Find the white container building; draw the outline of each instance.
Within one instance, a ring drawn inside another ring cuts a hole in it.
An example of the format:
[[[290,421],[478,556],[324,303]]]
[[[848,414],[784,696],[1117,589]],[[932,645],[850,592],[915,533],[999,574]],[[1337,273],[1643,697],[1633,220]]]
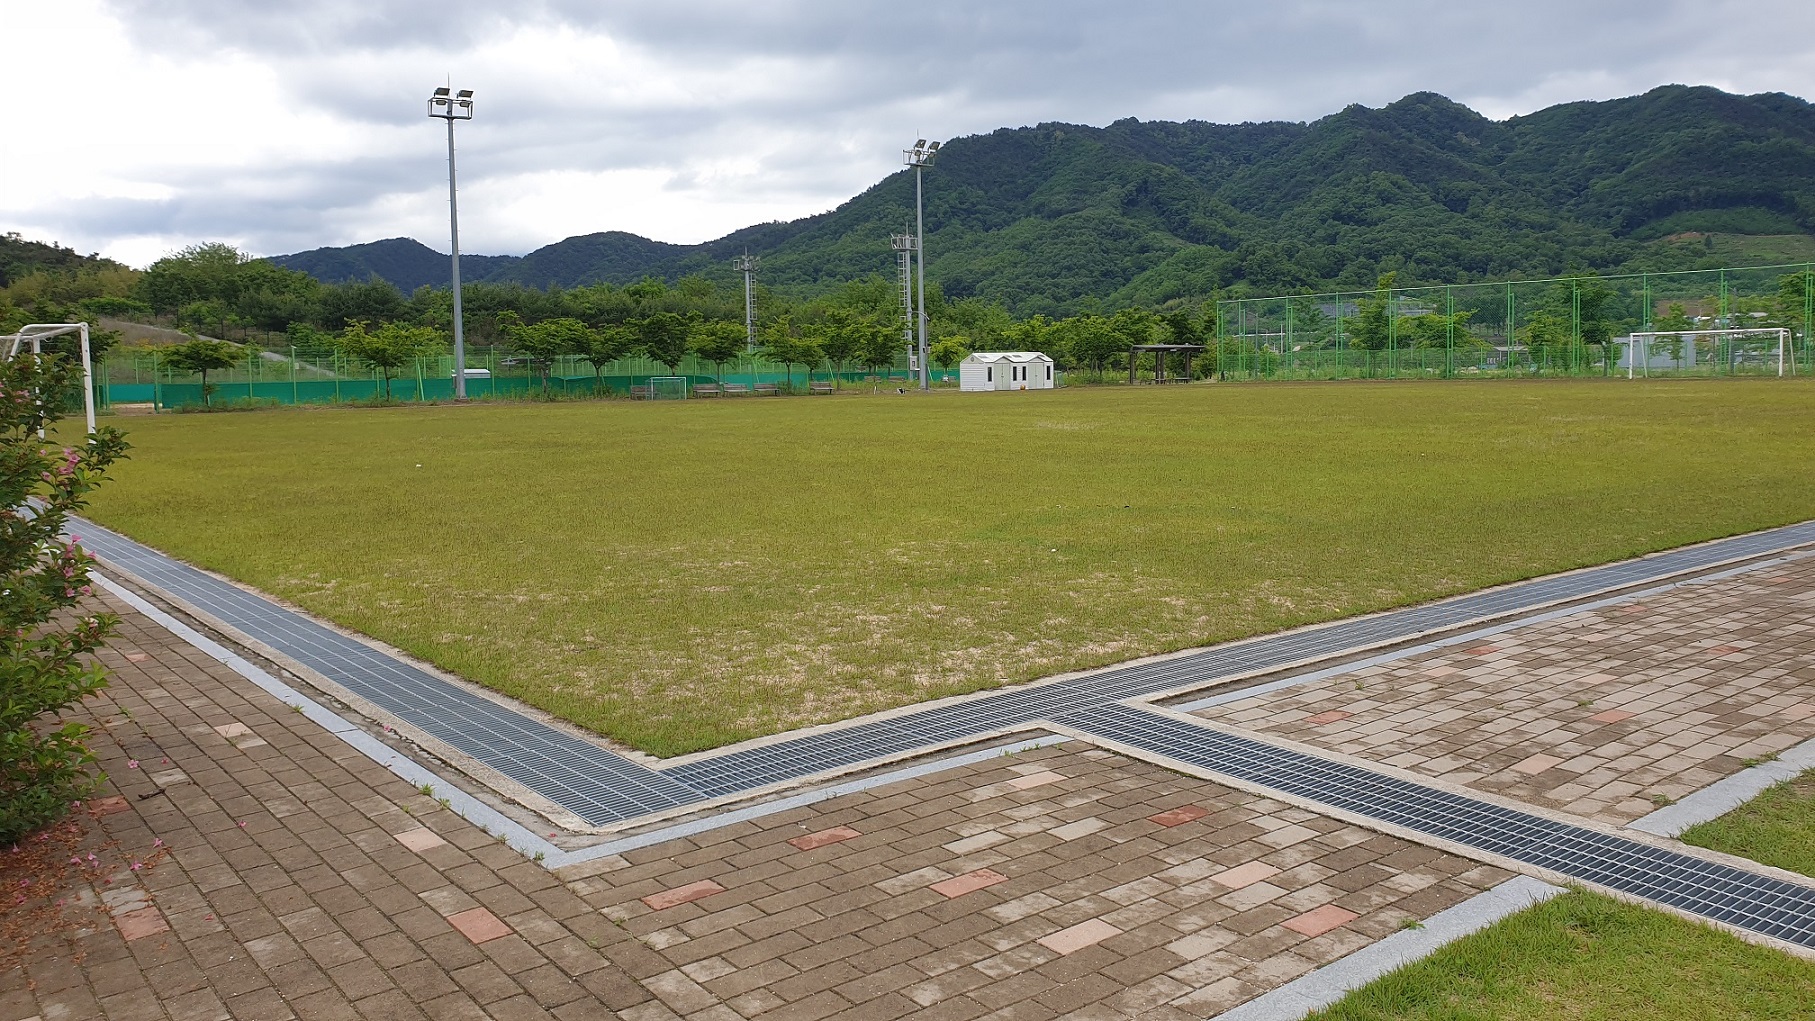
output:
[[[960,365],[960,390],[966,392],[1050,389],[1055,386],[1054,359],[1041,352],[978,352],[967,356]]]

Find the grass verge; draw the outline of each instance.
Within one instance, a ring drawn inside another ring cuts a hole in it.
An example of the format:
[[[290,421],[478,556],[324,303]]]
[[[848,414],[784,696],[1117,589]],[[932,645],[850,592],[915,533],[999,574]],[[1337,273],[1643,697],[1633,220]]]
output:
[[[1751,801],[1716,819],[1691,827],[1679,837],[1685,842],[1744,857],[1765,864],[1815,877],[1815,769],[1783,783],[1776,784]]]
[[[1103,388],[1037,393],[294,411],[131,420],[134,455],[93,507],[100,522],[643,750],[668,755],[938,697],[1417,601],[1815,516],[1815,474],[1807,471],[1815,428],[1815,386],[1806,381],[1583,381]]]
[[[1522,912],[1445,947],[1429,957],[1376,980],[1311,1018],[1321,1021],[1381,1021],[1385,1019],[1425,1019],[1429,1021],[1707,1021],[1780,1021],[1808,1017],[1815,1000],[1815,963],[1751,944],[1711,928],[1593,894],[1572,892]]]

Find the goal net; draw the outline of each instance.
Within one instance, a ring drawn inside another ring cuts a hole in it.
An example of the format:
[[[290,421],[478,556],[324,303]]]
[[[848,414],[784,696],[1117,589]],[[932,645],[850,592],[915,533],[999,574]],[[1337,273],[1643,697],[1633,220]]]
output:
[[[1627,338],[1626,349],[1621,360],[1629,378],[1659,374],[1693,374],[1712,375],[1743,374],[1785,375],[1794,373],[1794,361],[1790,356],[1790,330],[1782,328],[1737,328],[1699,330],[1634,332]]]
[[[688,395],[688,378],[681,376],[651,376],[648,382],[649,386],[650,400],[675,400],[686,399]]]
[[[85,419],[87,432],[91,434],[96,431],[94,376],[90,342],[90,326],[84,323],[30,324],[21,327],[18,332],[0,337],[0,356],[9,361],[25,350],[41,355],[45,341],[69,334],[78,335],[78,351],[82,365]]]

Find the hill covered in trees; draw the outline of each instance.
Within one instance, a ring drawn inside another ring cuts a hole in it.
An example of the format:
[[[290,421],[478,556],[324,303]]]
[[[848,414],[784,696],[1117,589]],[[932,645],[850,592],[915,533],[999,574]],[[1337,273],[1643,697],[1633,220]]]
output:
[[[950,298],[983,297],[1020,315],[1198,299],[1215,292],[1275,293],[1305,288],[1370,286],[1384,272],[1397,272],[1401,284],[1548,276],[1577,269],[1682,268],[1702,255],[1695,247],[1658,241],[1691,232],[1755,235],[1815,235],[1815,105],[1781,93],[1738,97],[1707,87],[1669,86],[1619,101],[1570,103],[1498,122],[1432,93],[1414,94],[1378,110],[1357,105],[1310,123],[1117,122],[1102,128],[1054,123],[955,139],[944,147],[927,181],[928,271]],[[750,227],[701,246],[672,245],[616,231],[573,237],[522,256],[463,256],[463,275],[472,280],[546,287],[702,275],[730,281],[729,258],[747,249],[761,256],[763,281],[778,290],[807,294],[894,268],[887,238],[912,214],[912,178],[902,170],[824,215]],[[422,284],[445,286],[445,257],[408,238],[314,251],[272,259],[331,283],[381,276],[408,291]]]

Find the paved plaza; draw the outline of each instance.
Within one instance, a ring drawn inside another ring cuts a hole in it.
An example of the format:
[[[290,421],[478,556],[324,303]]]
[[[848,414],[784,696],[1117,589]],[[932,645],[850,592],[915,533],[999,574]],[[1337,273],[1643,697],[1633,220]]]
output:
[[[1499,864],[1075,739],[974,757],[961,765],[879,775],[839,796],[713,823],[710,811],[644,845],[557,863],[527,857],[426,792],[145,614],[107,595],[123,626],[104,656],[114,685],[88,707],[108,785],[56,842],[16,851],[4,867],[13,947],[0,974],[0,1021],[100,1018],[590,1018],[809,1021],[820,1018],[1201,1018],[1214,1016],[1500,890],[1515,874]],[[1548,815],[1617,827],[1815,736],[1815,558],[1791,559],[1505,630],[1486,641],[1418,652],[1194,711],[1220,728],[1288,740],[1528,804]],[[609,846],[614,835],[575,836],[541,823],[562,847]]]

